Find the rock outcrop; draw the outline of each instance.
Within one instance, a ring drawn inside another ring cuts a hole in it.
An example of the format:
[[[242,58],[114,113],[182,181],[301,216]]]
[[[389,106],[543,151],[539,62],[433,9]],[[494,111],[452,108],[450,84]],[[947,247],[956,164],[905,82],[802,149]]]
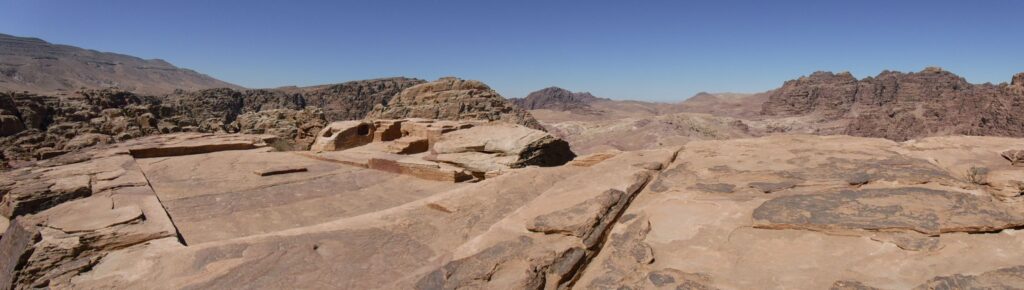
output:
[[[418,119],[395,119],[397,120],[345,121],[331,123],[321,131],[311,148],[315,158],[434,180],[458,182],[496,176],[510,169],[532,166],[558,166],[570,161],[576,156],[570,149],[567,143],[545,132],[510,123],[479,121],[457,121]]]
[[[957,134],[995,136],[1024,136],[1024,111],[1021,107],[1024,102],[1024,90],[1015,89],[1016,85],[971,84],[962,78],[939,68],[928,68],[918,73],[905,73],[885,71],[877,76],[858,80],[848,73],[835,74],[826,72],[817,72],[809,76],[787,82],[772,94],[763,106],[762,114],[774,117],[801,117],[808,123],[825,123],[810,133],[827,134],[847,134],[856,136],[877,137],[900,140],[930,136]],[[1020,79],[1015,79],[1014,84],[1020,83]]]
[[[543,109],[565,111],[578,111],[585,112],[589,110],[589,104],[596,101],[607,101],[608,99],[599,98],[594,96],[588,92],[574,92],[558,87],[549,87],[530,93],[524,98],[517,98],[509,99],[511,102],[524,109],[529,110],[534,110]]]
[[[386,106],[382,105],[374,109],[367,117],[371,119],[386,119],[419,118],[447,120],[468,120],[501,121],[518,124],[531,128],[541,130],[545,130],[529,113],[511,103],[482,82],[471,80],[463,80],[451,77],[439,79],[439,80],[410,87],[394,97]]]

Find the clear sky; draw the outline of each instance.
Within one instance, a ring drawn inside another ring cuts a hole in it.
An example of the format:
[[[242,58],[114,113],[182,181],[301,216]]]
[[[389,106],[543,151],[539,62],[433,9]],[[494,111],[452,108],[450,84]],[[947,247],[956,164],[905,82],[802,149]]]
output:
[[[522,97],[528,92],[552,85],[618,99],[678,101],[701,91],[759,92],[778,87],[784,81],[819,70],[849,71],[858,77],[872,76],[883,70],[918,71],[927,66],[940,66],[977,83],[1009,81],[1013,73],[1024,71],[1024,1],[891,1],[558,1],[482,1],[322,1],[106,0],[102,1],[0,0],[0,33],[38,37],[51,42],[165,60],[245,87],[273,87],[287,85],[311,85],[390,76],[407,76],[430,80],[449,75],[484,81],[507,97]]]

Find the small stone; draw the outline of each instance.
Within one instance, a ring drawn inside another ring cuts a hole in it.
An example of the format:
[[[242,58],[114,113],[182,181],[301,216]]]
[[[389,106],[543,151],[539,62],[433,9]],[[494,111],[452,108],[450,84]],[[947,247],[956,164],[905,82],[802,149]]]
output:
[[[861,172],[859,173],[855,173],[847,177],[845,180],[849,185],[856,186],[863,185],[869,183],[871,180],[871,176],[865,173]]]
[[[1024,150],[1009,150],[1001,153],[1001,156],[1005,159],[1011,162],[1011,165],[1016,166],[1024,166]]]

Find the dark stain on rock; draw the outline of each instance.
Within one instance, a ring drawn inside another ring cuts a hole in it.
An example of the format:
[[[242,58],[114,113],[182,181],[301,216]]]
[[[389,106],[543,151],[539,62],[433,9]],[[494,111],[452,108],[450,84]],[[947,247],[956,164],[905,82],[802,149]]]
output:
[[[715,193],[733,193],[736,185],[724,183],[714,183],[712,184],[698,183],[693,186],[689,187],[689,189],[698,190],[706,192]]]
[[[828,231],[843,230],[894,231],[916,232],[928,235],[936,235],[947,232],[980,232],[1000,230],[1024,225],[1024,213],[1011,210],[987,197],[980,197],[965,193],[911,187],[899,188],[856,190],[843,190],[838,192],[777,197],[764,203],[753,212],[756,228],[801,229]]]

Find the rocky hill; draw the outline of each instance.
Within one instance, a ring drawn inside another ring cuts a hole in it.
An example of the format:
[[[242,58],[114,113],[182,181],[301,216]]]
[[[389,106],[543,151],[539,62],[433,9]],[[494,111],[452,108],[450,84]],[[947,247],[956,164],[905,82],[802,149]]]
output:
[[[569,110],[586,111],[589,109],[589,104],[598,101],[607,100],[609,99],[599,98],[594,96],[588,92],[572,92],[568,90],[557,87],[549,87],[530,93],[524,98],[513,98],[509,100],[518,106],[527,110],[532,110],[543,109],[569,111]]]
[[[367,118],[385,119],[420,118],[450,120],[473,120],[502,121],[522,125],[533,129],[544,130],[538,121],[528,112],[510,102],[488,86],[480,81],[466,80],[450,77],[446,77],[436,81],[417,85],[409,88],[394,97],[386,105],[380,105],[368,114]]]
[[[90,89],[98,89],[114,87],[142,94],[157,94],[170,93],[177,89],[193,90],[222,87],[240,89],[240,87],[188,69],[179,68],[165,61],[157,59],[148,60],[121,54],[102,52],[65,45],[54,44],[35,38],[17,37],[0,33],[0,91],[25,91],[48,94],[62,92],[69,93],[83,88]]]
[[[1010,84],[971,84],[961,77],[939,68],[928,68],[920,72],[908,73],[885,71],[876,76],[858,80],[848,73],[817,72],[799,79],[788,81],[780,88],[772,93],[762,107],[762,114],[776,118],[800,118],[800,122],[809,123],[816,134],[847,134],[856,136],[881,137],[896,140],[952,134],[1002,136],[1024,136],[1024,91],[1020,74],[1016,75]]]

